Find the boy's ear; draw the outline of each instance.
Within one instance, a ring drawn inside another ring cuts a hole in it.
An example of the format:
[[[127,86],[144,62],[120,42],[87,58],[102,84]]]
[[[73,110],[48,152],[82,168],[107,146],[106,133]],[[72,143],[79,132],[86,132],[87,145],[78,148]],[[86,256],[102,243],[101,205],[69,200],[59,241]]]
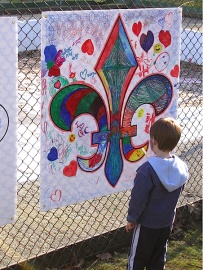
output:
[[[152,137],[152,141],[154,145],[157,145],[158,144],[154,137]]]

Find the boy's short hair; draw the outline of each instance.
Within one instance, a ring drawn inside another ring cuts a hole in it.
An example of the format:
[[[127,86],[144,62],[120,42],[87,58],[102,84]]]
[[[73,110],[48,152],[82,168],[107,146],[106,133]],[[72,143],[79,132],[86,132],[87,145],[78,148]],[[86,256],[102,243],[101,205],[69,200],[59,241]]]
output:
[[[158,144],[158,148],[163,151],[172,151],[176,146],[181,136],[181,128],[179,124],[172,118],[171,117],[167,117],[165,118],[161,118],[158,120],[151,126],[150,131],[150,137],[155,139],[156,140]]]

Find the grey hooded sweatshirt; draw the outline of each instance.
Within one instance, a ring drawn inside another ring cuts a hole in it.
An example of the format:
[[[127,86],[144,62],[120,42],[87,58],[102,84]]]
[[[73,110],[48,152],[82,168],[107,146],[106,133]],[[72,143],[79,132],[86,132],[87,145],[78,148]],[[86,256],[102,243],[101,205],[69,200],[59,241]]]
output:
[[[172,225],[174,219],[177,202],[181,192],[188,178],[188,170],[187,166],[181,159],[174,155],[171,158],[165,159],[154,156],[149,158],[147,162],[146,162],[138,168],[136,176],[134,182],[134,186],[131,192],[131,199],[130,199],[128,212],[127,221],[133,223],[135,222],[149,228],[164,228]]]

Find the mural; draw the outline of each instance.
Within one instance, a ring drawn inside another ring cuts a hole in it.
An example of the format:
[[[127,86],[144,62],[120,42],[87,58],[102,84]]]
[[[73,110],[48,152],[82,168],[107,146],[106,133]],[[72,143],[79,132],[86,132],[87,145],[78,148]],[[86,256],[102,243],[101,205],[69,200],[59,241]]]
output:
[[[42,13],[42,58],[41,69],[42,79],[41,112],[41,209],[43,211],[63,206],[128,189],[132,187],[136,169],[146,160],[146,152],[150,153],[149,144],[149,130],[152,123],[159,117],[169,115],[176,118],[179,74],[180,68],[179,61],[180,43],[181,9],[177,8],[169,9],[120,10],[98,11],[48,12]]]
[[[17,92],[17,22],[17,17],[10,18],[2,17],[0,19],[0,48],[2,53],[0,55],[0,95],[0,166],[0,183],[1,187],[0,200],[0,226],[6,225],[8,223],[12,223],[14,220],[16,208],[16,197],[17,167]]]

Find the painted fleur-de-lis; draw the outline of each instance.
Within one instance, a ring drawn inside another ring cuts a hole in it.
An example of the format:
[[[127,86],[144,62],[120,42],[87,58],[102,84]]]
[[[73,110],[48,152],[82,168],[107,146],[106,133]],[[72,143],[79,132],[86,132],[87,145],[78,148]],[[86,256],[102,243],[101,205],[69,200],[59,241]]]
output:
[[[132,144],[131,138],[137,136],[137,126],[131,124],[134,113],[142,104],[148,104],[153,105],[156,117],[162,113],[168,106],[172,98],[172,86],[169,80],[164,75],[156,74],[150,75],[139,82],[132,90],[124,104],[126,93],[133,76],[138,66],[136,58],[125,30],[124,25],[119,15],[115,22],[108,39],[100,56],[95,67],[95,70],[99,76],[106,92],[109,109],[107,110],[105,103],[98,91],[92,87],[83,83],[72,83],[58,91],[51,101],[50,106],[50,116],[55,125],[64,131],[70,131],[74,119],[80,115],[90,113],[98,123],[98,131],[92,134],[92,144],[97,145],[97,152],[90,159],[78,157],[78,163],[81,169],[87,172],[91,172],[97,170],[105,161],[105,174],[108,181],[112,187],[115,187],[119,180],[123,169],[123,157],[130,162],[134,162],[140,160],[144,154],[140,148],[148,149],[148,141],[137,147]]]

